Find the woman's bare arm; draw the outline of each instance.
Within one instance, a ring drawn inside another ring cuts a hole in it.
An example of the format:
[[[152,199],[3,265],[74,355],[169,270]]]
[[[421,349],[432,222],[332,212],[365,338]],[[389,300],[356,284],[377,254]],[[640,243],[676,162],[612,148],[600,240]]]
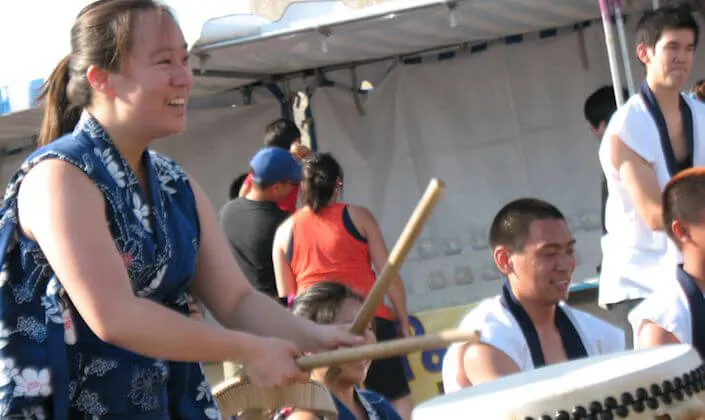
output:
[[[191,183],[196,199],[200,221],[201,237],[201,244],[199,252],[197,271],[193,284],[193,289],[218,321],[227,328],[242,330],[266,337],[278,337],[293,341],[298,344],[303,351],[318,351],[334,348],[341,345],[358,345],[364,343],[364,339],[351,333],[342,326],[330,326],[318,325],[303,318],[295,316],[275,300],[255,290],[247,280],[232,254],[229,243],[219,227],[214,210],[203,190],[193,179]]]
[[[277,229],[274,240],[272,254],[276,283],[279,297],[287,297],[292,294],[296,294],[296,286],[295,277],[288,259],[288,249],[292,232],[292,220],[290,217]]]
[[[367,240],[372,264],[378,274],[381,272],[388,259],[389,253],[379,226],[373,214],[367,209],[363,207],[349,205],[348,208],[353,222]],[[409,334],[409,325],[405,289],[402,280],[397,274],[391,284],[388,294],[398,318],[402,332],[405,336]]]
[[[219,361],[231,359],[246,360],[254,356],[262,346],[253,336],[205,324],[135,295],[123,261],[115,245],[105,217],[104,198],[98,188],[78,169],[61,160],[49,160],[39,164],[27,174],[19,191],[19,217],[25,233],[36,240],[79,313],[94,333],[102,340],[146,356],[181,361]]]

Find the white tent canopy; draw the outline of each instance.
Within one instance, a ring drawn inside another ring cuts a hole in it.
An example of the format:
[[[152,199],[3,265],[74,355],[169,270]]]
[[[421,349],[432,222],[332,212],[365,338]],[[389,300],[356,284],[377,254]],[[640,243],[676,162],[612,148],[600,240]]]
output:
[[[311,70],[400,56],[424,50],[463,43],[474,43],[549,28],[555,28],[599,17],[597,0],[395,0],[360,9],[350,8],[339,0],[305,1],[290,4],[279,21],[271,21],[251,13],[248,3],[229,0],[207,0],[197,4],[188,0],[166,0],[178,18],[194,55],[193,65],[198,74],[194,97],[205,96],[229,91],[234,88],[300,70]],[[60,2],[29,1],[0,3],[0,13],[4,23],[0,27],[0,39],[21,41],[0,43],[0,55],[6,64],[0,67],[0,117],[0,144],[25,139],[37,131],[37,112],[26,115],[11,115],[32,109],[41,84],[56,63],[69,52],[69,29],[76,15],[90,0],[69,0]],[[27,26],[27,16],[32,16],[32,24]],[[648,0],[636,0],[647,5]]]

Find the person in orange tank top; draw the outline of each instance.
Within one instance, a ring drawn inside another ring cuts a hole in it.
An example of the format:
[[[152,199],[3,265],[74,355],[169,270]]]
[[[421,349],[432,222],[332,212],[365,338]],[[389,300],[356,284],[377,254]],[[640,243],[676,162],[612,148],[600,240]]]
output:
[[[278,294],[283,298],[300,294],[316,283],[333,280],[343,284],[361,296],[367,296],[388,258],[388,250],[377,222],[369,209],[340,201],[343,185],[343,172],[338,162],[329,153],[315,154],[304,162],[304,174],[301,184],[301,197],[303,206],[280,226],[275,236],[273,251],[273,258]],[[413,406],[410,391],[401,357],[373,361],[364,386],[381,394],[391,401],[403,419],[410,419]],[[399,276],[393,280],[388,295],[393,308],[381,304],[375,315],[375,324],[378,341],[383,341],[409,335],[410,331],[404,286]]]

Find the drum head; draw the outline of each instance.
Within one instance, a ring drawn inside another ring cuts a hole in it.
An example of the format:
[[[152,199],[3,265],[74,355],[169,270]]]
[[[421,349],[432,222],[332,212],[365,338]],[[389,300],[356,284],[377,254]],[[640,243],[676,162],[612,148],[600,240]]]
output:
[[[483,419],[537,419],[547,416],[551,418],[574,418],[573,413],[584,411],[610,411],[615,419],[626,411],[632,419],[640,411],[650,419],[655,415],[663,414],[677,404],[691,406],[696,403],[704,407],[705,369],[697,352],[689,345],[671,345],[648,350],[625,352],[557,364],[509,376],[484,384],[441,396],[421,404],[414,411],[413,420],[460,419],[470,418],[481,414]]]

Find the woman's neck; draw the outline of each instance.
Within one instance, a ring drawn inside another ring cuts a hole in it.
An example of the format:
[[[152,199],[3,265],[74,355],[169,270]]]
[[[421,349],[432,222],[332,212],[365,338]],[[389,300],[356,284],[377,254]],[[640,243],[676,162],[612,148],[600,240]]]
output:
[[[136,133],[129,125],[116,121],[112,116],[107,113],[97,109],[88,109],[88,112],[97,120],[108,135],[111,141],[118,150],[138,178],[142,177],[144,171],[142,163],[142,157],[150,141],[149,139]]]

